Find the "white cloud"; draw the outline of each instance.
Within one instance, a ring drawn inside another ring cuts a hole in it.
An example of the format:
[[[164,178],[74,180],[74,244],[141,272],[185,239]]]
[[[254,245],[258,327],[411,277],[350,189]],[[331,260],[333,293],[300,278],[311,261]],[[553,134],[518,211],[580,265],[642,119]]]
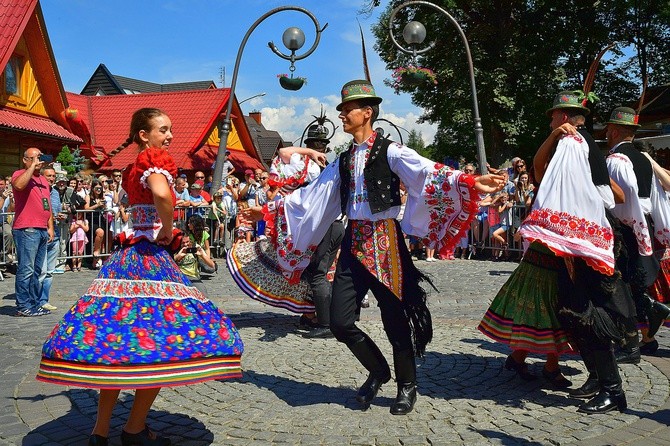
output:
[[[344,133],[335,107],[340,101],[340,96],[330,95],[323,98],[312,97],[302,98],[292,96],[279,98],[276,106],[268,105],[260,108],[262,122],[266,129],[278,131],[284,140],[293,142],[297,145],[304,130],[315,117],[320,115],[322,106],[327,117],[332,121],[337,129],[331,140],[331,146],[337,146],[350,140],[351,136]],[[390,112],[386,113],[382,103],[380,117],[388,120],[407,131],[401,130],[403,140],[407,141],[407,132],[415,130],[421,133],[425,144],[432,143],[438,126],[425,123],[417,123],[420,116],[420,110],[416,113],[411,111],[405,114]],[[381,125],[390,135],[392,139],[398,140],[397,132],[388,124]]]

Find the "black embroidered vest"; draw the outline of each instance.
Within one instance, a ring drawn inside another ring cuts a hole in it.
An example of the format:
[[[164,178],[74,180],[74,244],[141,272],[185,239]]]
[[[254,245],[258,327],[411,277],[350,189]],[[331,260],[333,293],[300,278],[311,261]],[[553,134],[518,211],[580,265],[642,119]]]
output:
[[[581,126],[577,128],[579,133],[587,143],[589,147],[588,161],[590,166],[592,181],[595,186],[610,185],[610,179],[605,158],[599,148],[597,144],[593,138],[584,127]]]
[[[400,196],[400,178],[390,170],[387,156],[388,148],[392,141],[386,138],[377,137],[370,151],[369,157],[364,168],[365,187],[371,212],[374,214],[388,210],[392,207],[401,205]],[[352,173],[350,167],[352,152],[351,147],[340,155],[339,166],[341,181],[340,185],[341,207],[342,213],[346,215],[350,193],[350,185]]]
[[[650,161],[641,153],[636,149],[632,143],[628,142],[622,144],[617,147],[614,153],[620,153],[628,157],[633,165],[633,169],[636,176],[638,187],[638,196],[641,198],[649,198],[652,185],[652,175],[653,171]]]

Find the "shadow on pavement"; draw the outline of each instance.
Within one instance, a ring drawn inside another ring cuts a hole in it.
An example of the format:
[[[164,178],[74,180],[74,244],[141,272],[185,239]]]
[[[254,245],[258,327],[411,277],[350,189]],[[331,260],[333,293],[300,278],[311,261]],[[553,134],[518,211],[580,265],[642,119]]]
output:
[[[4,316],[17,317],[17,309],[15,305],[10,305],[12,306],[0,306],[0,315]]]
[[[251,327],[264,329],[265,333],[258,339],[263,342],[271,342],[276,340],[298,332],[298,325],[299,315],[288,315],[277,313],[268,313],[243,312],[241,313],[225,313],[233,322],[237,328],[249,328]]]
[[[512,271],[498,270],[489,270],[488,274],[491,276],[510,276],[512,273]]]
[[[251,370],[245,370],[242,382],[253,384],[260,388],[264,388],[272,392],[280,399],[292,407],[306,406],[318,404],[339,404],[350,410],[365,410],[355,399],[356,390],[348,387],[331,387],[315,382],[302,382],[279,376],[266,374]],[[375,405],[391,405],[391,398],[376,397],[374,401]]]
[[[2,299],[5,300],[9,300],[14,301],[16,300],[15,293],[11,293],[11,294],[4,295]]]
[[[24,446],[40,444],[86,445],[95,420],[98,391],[89,389],[75,389],[68,391],[63,391],[52,396],[67,396],[73,403],[72,409],[68,414],[52,420],[31,431],[21,440]],[[206,428],[204,424],[197,419],[184,414],[161,411],[151,410],[147,418],[147,424],[152,430],[170,438],[175,446],[182,444],[197,446],[209,445],[214,443],[214,434]],[[115,407],[112,418],[109,445],[120,445],[120,436],[122,428],[128,416],[133,400],[132,394],[122,393]],[[39,395],[33,398],[25,398],[29,400],[43,399],[45,395]]]
[[[527,439],[511,436],[511,435],[496,431],[483,429],[472,429],[472,430],[489,439],[496,439],[498,442],[495,444],[508,445],[517,445],[522,444],[526,446],[540,446],[544,444],[539,442],[534,441],[530,441]]]
[[[504,370],[505,358],[456,352],[447,354],[439,352],[428,352],[423,360],[417,362],[417,379],[420,394],[445,400],[462,399],[489,400],[504,406],[524,408],[528,402],[548,407],[565,407],[576,406],[583,401],[569,397],[565,391],[557,390],[550,386],[541,376],[540,363],[530,372],[540,376],[534,381],[523,381],[512,371]],[[577,370],[562,365],[562,371],[568,376]]]

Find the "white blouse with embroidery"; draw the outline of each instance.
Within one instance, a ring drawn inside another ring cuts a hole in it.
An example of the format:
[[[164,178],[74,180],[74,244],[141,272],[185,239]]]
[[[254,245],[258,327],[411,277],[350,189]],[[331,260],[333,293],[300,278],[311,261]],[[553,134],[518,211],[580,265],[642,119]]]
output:
[[[401,227],[406,234],[429,238],[442,246],[456,244],[477,210],[478,194],[474,188],[474,177],[427,159],[408,147],[393,143],[388,148],[387,157],[390,168],[405,185],[408,197]],[[309,262],[311,252],[324,236],[330,225],[341,214],[339,158],[326,167],[318,178],[308,186],[300,189],[279,201],[268,203],[266,210],[268,225],[276,229],[276,239],[280,266],[288,272],[304,269]],[[363,220],[374,221],[397,217],[401,206],[395,206],[374,215],[369,205],[363,172],[375,135],[353,149],[350,195],[346,213],[349,220]]]
[[[650,198],[640,198],[638,195],[638,185],[632,162],[626,155],[619,153],[613,153],[607,157],[607,164],[610,177],[620,186],[624,193],[626,202],[617,204],[611,212],[623,223],[633,229],[637,241],[639,254],[645,256],[649,256],[653,254],[653,244],[645,217],[646,214],[650,214],[652,209]]]

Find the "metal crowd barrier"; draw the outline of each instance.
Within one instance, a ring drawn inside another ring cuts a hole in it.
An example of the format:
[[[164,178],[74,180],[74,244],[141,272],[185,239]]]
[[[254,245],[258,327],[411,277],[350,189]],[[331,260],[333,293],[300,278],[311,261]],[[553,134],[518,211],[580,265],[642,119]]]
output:
[[[120,231],[118,227],[120,223],[115,217],[116,210],[81,210],[74,213],[65,214],[65,218],[54,220],[54,229],[59,235],[59,252],[57,264],[57,268],[63,268],[68,261],[74,258],[93,259],[95,233],[98,228],[103,230],[100,255],[96,257],[104,258],[109,256],[114,238]],[[11,231],[11,223],[14,217],[14,213],[0,213],[0,221],[2,229],[0,236],[0,268],[16,262],[16,250]],[[210,241],[216,232],[216,221],[207,219],[211,207],[200,206],[202,207],[176,207],[173,224],[180,229],[185,229],[187,219],[195,213],[201,215],[206,221],[206,229],[210,234]],[[87,241],[82,255],[74,255],[71,242],[70,226],[75,216],[80,219],[86,219],[89,224],[89,229],[86,233]],[[222,249],[212,246],[212,254],[222,254]],[[0,272],[0,280],[4,280],[1,270]],[[221,247],[230,248],[225,245]]]
[[[502,249],[500,245],[492,239],[492,233],[488,219],[481,221],[474,219],[469,232],[468,230],[468,248],[470,252],[474,252],[489,251],[496,251]],[[523,251],[522,240],[515,240],[514,235],[523,220],[531,210],[524,205],[515,203],[511,209],[511,223],[508,229],[503,236],[507,241],[506,252],[513,258],[515,257],[520,258]]]
[[[88,239],[83,255],[73,255],[70,230],[70,225],[75,214],[70,212],[65,219],[55,220],[55,229],[60,235],[60,242],[58,260],[58,268],[63,268],[67,261],[73,258],[93,259],[95,232],[98,228],[104,230],[99,258],[104,258],[109,256],[114,236],[119,232],[112,210],[85,210],[75,212],[81,218],[85,218],[89,223]],[[214,244],[217,221],[207,219],[211,207],[175,207],[174,225],[181,229],[185,229],[186,221],[193,213],[199,213],[206,221],[206,228],[210,234],[210,248],[213,256],[221,256],[223,252],[231,246],[226,243],[221,246]],[[491,239],[488,221],[480,221],[474,220],[468,235],[468,252],[495,251],[502,248]],[[0,267],[16,262],[16,251],[11,234],[11,223],[14,213],[0,213],[0,221],[2,225],[2,232],[0,236]],[[507,246],[506,250],[509,255],[519,257],[523,250],[521,242],[514,239],[514,234],[518,228],[518,224],[525,218],[528,210],[524,205],[516,204],[512,207],[512,224],[506,232]],[[226,235],[232,243],[231,231],[227,231]],[[0,280],[3,280],[1,271]]]

